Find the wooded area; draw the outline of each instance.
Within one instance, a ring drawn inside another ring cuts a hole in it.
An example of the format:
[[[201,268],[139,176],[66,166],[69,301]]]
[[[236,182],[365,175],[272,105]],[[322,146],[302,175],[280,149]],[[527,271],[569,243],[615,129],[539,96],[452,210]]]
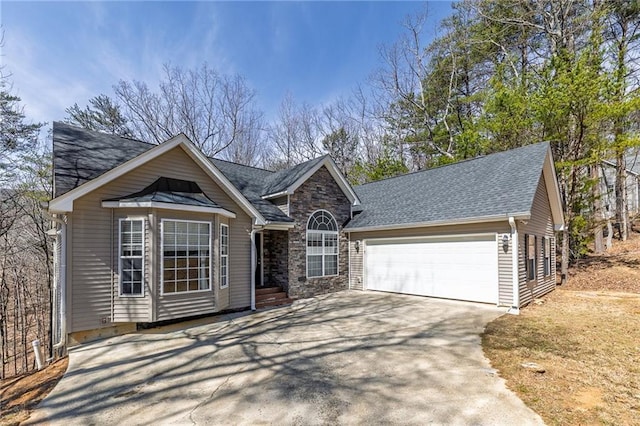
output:
[[[69,123],[96,130],[159,143],[182,131],[208,155],[240,163],[272,169],[284,168],[329,152],[345,175],[354,185],[543,141],[551,142],[561,191],[566,227],[561,236],[563,279],[569,262],[584,255],[595,238],[597,250],[604,250],[602,229],[618,224],[622,240],[630,230],[625,191],[626,153],[638,147],[640,1],[552,0],[530,2],[521,0],[455,2],[452,14],[441,23],[435,38],[427,42],[428,3],[423,13],[406,18],[398,42],[381,48],[379,67],[351,93],[322,106],[299,102],[287,94],[271,122],[257,106],[257,91],[241,75],[224,75],[206,63],[194,70],[168,65],[156,89],[141,81],[115,81],[113,96],[98,94],[85,106],[73,105],[67,109]],[[0,236],[3,248],[0,260],[2,310],[1,314],[3,371],[10,360],[19,359],[21,368],[29,368],[27,339],[46,338],[51,271],[51,246],[45,231],[52,226],[39,208],[39,202],[50,197],[51,189],[48,139],[38,136],[42,125],[29,123],[11,89],[8,76],[1,79],[2,115],[0,142]],[[605,159],[616,163],[615,217],[610,220],[603,210],[600,166]]]

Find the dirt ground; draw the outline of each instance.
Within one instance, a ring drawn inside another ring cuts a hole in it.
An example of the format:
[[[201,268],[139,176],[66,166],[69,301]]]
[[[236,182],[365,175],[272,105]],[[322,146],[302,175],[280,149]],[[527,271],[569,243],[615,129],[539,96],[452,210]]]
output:
[[[0,384],[0,426],[16,425],[28,418],[30,413],[40,402],[54,387],[66,372],[69,359],[65,357],[48,366],[42,370],[30,374],[19,376],[4,380]]]
[[[591,256],[579,262],[570,270],[568,283],[520,312],[519,316],[506,315],[489,324],[483,336],[483,347],[487,356],[511,389],[549,424],[612,424],[640,424],[640,307],[640,235],[634,234],[629,241],[615,243],[610,253],[600,256]],[[522,367],[524,363],[538,364],[533,368]]]

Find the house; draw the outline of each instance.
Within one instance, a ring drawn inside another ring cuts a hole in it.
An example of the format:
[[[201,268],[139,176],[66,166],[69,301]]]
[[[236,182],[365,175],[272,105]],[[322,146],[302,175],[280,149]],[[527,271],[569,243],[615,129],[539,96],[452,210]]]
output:
[[[563,226],[559,194],[549,144],[542,143],[352,188],[328,155],[276,173],[207,157],[182,134],[157,145],[91,131],[56,122],[53,128],[54,196],[47,206],[56,219],[55,282],[56,307],[54,341],[61,345],[134,330],[137,324],[173,320],[229,310],[256,308],[256,288],[281,286],[290,298],[302,298],[347,289],[386,291],[473,301],[508,307],[513,312],[555,287],[555,231]]]
[[[627,167],[626,172],[626,182],[625,182],[627,201],[627,206],[629,217],[634,218],[640,214],[640,160],[637,152],[630,150],[625,158]],[[615,218],[616,208],[615,181],[616,183],[616,162],[607,160],[601,163],[602,167],[602,172],[600,175],[600,193],[603,194],[602,199],[605,219],[611,219]]]

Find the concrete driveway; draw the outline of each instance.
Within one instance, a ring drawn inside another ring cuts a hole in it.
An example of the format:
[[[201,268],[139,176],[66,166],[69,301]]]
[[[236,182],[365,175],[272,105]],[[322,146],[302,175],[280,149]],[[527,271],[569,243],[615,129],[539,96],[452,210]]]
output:
[[[504,310],[469,303],[441,301],[427,298],[368,292],[342,292],[298,302],[289,307],[249,314],[236,314],[149,330],[81,346],[72,350],[67,374],[32,416],[31,422],[63,425],[114,424],[278,424],[464,424],[509,425],[542,424],[542,420],[507,389],[483,356],[479,335],[487,322],[499,316]]]

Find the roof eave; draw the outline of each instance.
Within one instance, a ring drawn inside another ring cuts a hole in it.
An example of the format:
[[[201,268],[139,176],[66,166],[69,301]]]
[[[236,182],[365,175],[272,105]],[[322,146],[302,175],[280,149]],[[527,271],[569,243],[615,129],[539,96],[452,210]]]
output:
[[[266,224],[261,227],[261,229],[268,230],[289,230],[294,228],[296,223],[292,222],[267,222]]]
[[[287,195],[291,195],[293,193],[288,190],[281,191],[276,193],[264,195],[261,196],[261,198],[265,200],[269,200],[283,196]]]
[[[509,217],[512,217],[517,220],[529,220],[531,217],[531,212],[520,212],[518,213],[511,213],[468,218],[440,220],[436,221],[418,222],[402,224],[377,225],[351,228],[347,227],[344,231],[349,232],[362,232],[388,230],[407,229],[429,227],[445,226],[471,224],[489,222],[497,222],[508,221]]]
[[[544,161],[542,173],[545,179],[545,185],[550,206],[554,228],[554,229],[561,230],[565,225],[563,214],[562,202],[560,194],[558,181],[553,160],[553,155],[550,146],[549,147]]]
[[[102,207],[107,208],[156,208],[170,210],[174,210],[194,212],[209,213],[219,214],[219,215],[230,218],[236,218],[236,214],[223,208],[217,207],[198,206],[185,204],[179,204],[151,201],[138,202],[134,201],[102,201]]]

